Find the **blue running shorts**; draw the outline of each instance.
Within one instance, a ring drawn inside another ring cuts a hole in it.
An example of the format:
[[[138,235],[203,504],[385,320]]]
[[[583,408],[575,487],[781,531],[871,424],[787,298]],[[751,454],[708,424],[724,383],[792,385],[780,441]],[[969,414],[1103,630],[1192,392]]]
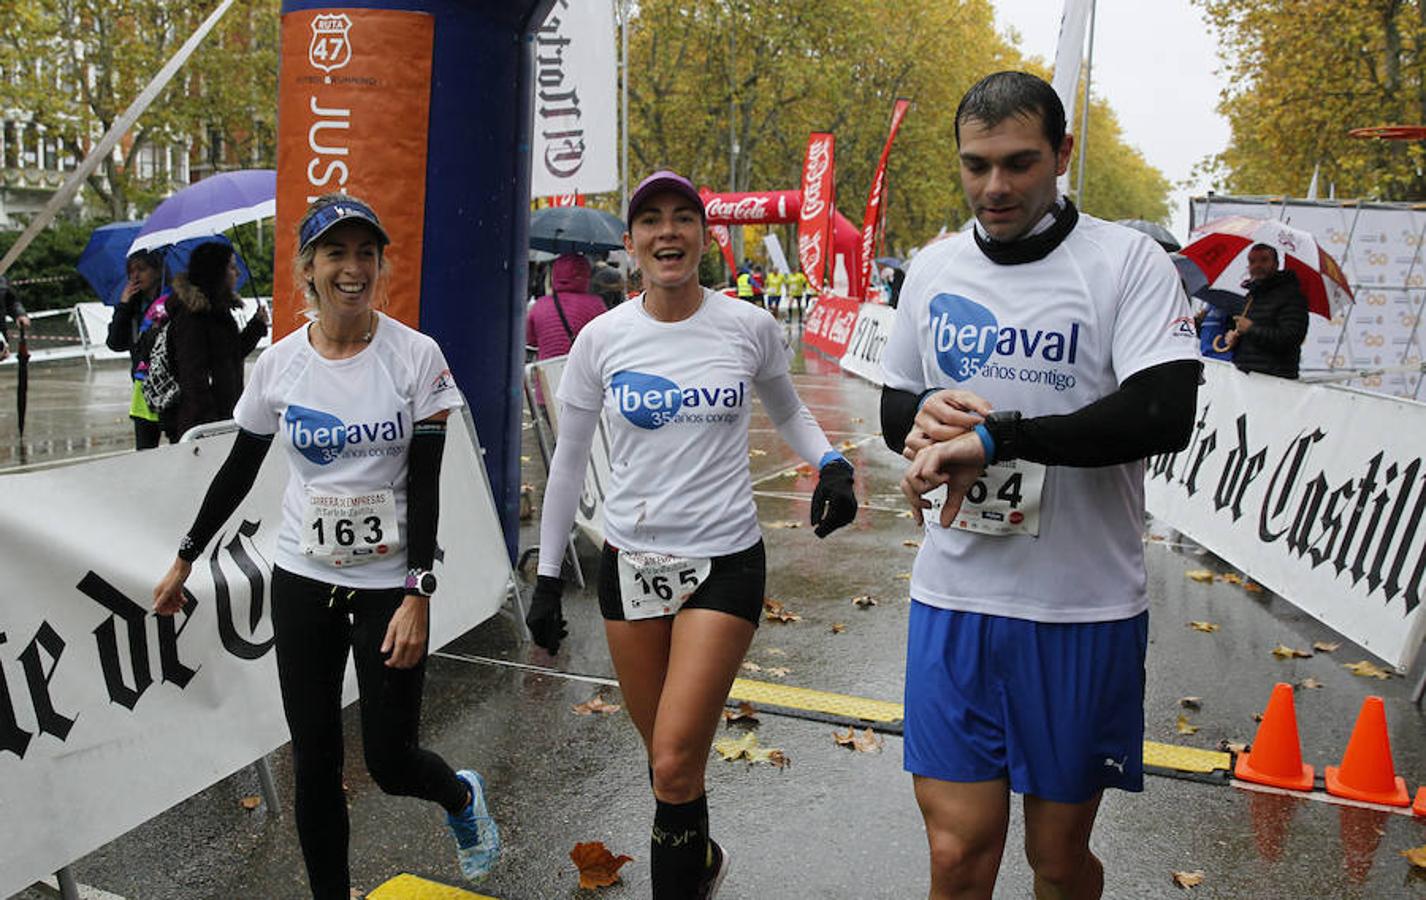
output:
[[[974,782],[1007,778],[1011,791],[1061,803],[1081,803],[1106,787],[1141,792],[1147,612],[1123,621],[1057,624],[942,609],[914,601],[910,616],[905,691],[904,768],[914,774],[951,782]]]

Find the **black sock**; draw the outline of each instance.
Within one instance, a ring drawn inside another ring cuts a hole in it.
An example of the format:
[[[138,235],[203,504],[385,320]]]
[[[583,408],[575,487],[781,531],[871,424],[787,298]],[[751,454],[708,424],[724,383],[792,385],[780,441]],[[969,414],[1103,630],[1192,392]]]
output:
[[[678,900],[691,896],[701,883],[707,866],[708,849],[708,812],[706,794],[680,805],[658,800],[651,838],[651,869],[654,900]]]

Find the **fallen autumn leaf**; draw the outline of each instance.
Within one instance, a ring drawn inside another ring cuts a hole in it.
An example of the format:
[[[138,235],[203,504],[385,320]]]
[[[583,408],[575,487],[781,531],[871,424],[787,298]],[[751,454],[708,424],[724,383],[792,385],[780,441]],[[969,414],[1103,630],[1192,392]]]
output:
[[[244,809],[250,811],[257,809],[261,804],[261,797],[257,795],[249,795],[241,798],[239,802],[240,806]]]
[[[1215,623],[1204,621],[1191,621],[1187,624],[1196,631],[1207,633],[1213,633],[1219,631],[1221,626]]]
[[[1186,577],[1197,582],[1212,582],[1214,579],[1214,575],[1211,571],[1204,569],[1190,570],[1185,572]]]
[[[1315,651],[1327,653],[1333,652],[1340,648],[1341,642],[1315,641],[1312,646]]]
[[[749,724],[754,725],[759,723],[756,713],[757,711],[753,704],[747,701],[741,701],[735,709],[724,708],[723,717],[727,724]]]
[[[790,761],[781,749],[763,747],[759,742],[755,732],[749,731],[739,739],[725,738],[714,741],[713,748],[726,762],[745,759],[751,764],[764,762],[779,768],[787,766]]]
[[[1426,845],[1401,851],[1401,855],[1408,859],[1412,866],[1420,868],[1426,868]]]
[[[611,886],[621,881],[618,871],[625,863],[632,861],[632,857],[625,855],[614,856],[601,841],[577,843],[568,855],[578,870],[580,878],[579,885],[580,889],[590,889]]]
[[[1305,689],[1322,689],[1325,685],[1314,677],[1307,677],[1298,683],[1298,686]]]
[[[851,603],[860,608],[867,608],[873,606],[878,605],[878,601],[870,595],[859,595],[851,599]]]
[[[1189,696],[1180,698],[1179,703],[1181,707],[1193,710],[1197,710],[1201,709],[1202,703],[1201,698],[1197,696]]]
[[[920,541],[916,540],[906,539],[908,540],[903,540],[902,545],[908,548],[918,548],[921,546]]]
[[[851,747],[854,751],[862,753],[880,753],[884,746],[884,740],[868,727],[860,731],[850,727],[845,732],[833,731],[834,742],[840,746]]]
[[[1175,884],[1181,888],[1185,889],[1189,889],[1197,886],[1204,881],[1206,875],[1201,871],[1192,871],[1186,872],[1176,871],[1172,873],[1172,879]]]
[[[802,617],[798,614],[790,612],[780,601],[765,597],[763,603],[765,619],[784,623],[800,621]]]
[[[1185,735],[1190,735],[1195,734],[1199,731],[1199,727],[1190,723],[1185,714],[1178,714],[1176,722],[1176,729],[1178,734]]]
[[[1390,670],[1384,669],[1367,660],[1362,660],[1352,664],[1342,664],[1354,675],[1361,677],[1373,677],[1382,680],[1388,680],[1394,675]]]
[[[830,630],[832,634],[842,634],[846,629],[845,623],[836,622],[838,623],[831,623]]]
[[[619,711],[622,708],[618,705],[608,703],[601,695],[597,694],[586,702],[572,706],[572,711],[578,715],[585,716],[596,714],[609,715]]]
[[[1293,648],[1279,643],[1271,652],[1273,656],[1279,659],[1304,658],[1310,658],[1313,654],[1309,651]]]

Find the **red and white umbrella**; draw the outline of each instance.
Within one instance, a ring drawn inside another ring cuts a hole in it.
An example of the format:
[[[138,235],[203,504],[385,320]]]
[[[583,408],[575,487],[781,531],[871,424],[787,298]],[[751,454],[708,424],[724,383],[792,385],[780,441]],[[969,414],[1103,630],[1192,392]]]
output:
[[[1246,293],[1241,284],[1248,278],[1247,257],[1251,246],[1261,243],[1275,247],[1284,268],[1295,272],[1311,312],[1330,319],[1354,301],[1350,286],[1337,261],[1321,247],[1311,233],[1274,220],[1257,219],[1241,216],[1230,216],[1206,223],[1194,231],[1192,241],[1179,252],[1206,277],[1209,290],[1225,290],[1242,295]]]

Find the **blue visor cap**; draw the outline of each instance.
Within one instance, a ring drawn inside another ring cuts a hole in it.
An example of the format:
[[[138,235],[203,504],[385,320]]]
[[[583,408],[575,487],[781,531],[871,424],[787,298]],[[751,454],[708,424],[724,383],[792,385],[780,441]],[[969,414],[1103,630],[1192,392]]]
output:
[[[379,245],[383,248],[391,242],[375,212],[365,204],[354,199],[348,198],[320,209],[311,216],[301,228],[299,252],[304,251],[322,236],[337,225],[347,221],[358,221],[367,225],[376,232]]]

